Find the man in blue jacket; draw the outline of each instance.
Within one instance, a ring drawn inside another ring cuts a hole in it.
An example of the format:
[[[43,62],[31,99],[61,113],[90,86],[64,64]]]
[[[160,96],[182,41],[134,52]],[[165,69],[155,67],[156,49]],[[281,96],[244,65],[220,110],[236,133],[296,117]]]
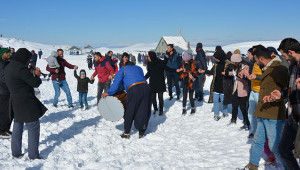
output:
[[[112,96],[117,93],[122,84],[127,92],[127,99],[126,110],[124,116],[124,132],[120,137],[130,139],[130,134],[132,123],[134,120],[134,125],[137,130],[139,130],[139,138],[143,137],[147,128],[149,120],[151,115],[152,95],[151,89],[146,80],[144,76],[143,70],[139,66],[131,65],[127,65],[129,66],[124,66],[118,71],[112,84],[107,92],[102,94],[102,98],[105,98],[107,96]]]
[[[168,67],[170,68],[177,69],[181,68],[182,62],[181,56],[180,58],[178,55],[178,54],[174,48],[174,45],[172,44],[168,44],[167,49],[167,51],[164,59],[167,64]],[[167,77],[168,88],[170,99],[168,100],[172,100],[173,98],[172,93],[173,81],[176,88],[177,100],[179,100],[180,96],[179,79],[179,74],[176,72],[173,73],[173,72],[166,71]]]
[[[195,58],[195,62],[196,62],[197,69],[206,70],[207,70],[207,66],[206,57],[205,53],[202,47],[202,43],[197,43],[196,50],[197,54]],[[198,99],[198,101],[202,101],[203,99],[203,86],[202,86],[205,74],[203,73],[198,73],[198,88],[195,93],[195,99]]]

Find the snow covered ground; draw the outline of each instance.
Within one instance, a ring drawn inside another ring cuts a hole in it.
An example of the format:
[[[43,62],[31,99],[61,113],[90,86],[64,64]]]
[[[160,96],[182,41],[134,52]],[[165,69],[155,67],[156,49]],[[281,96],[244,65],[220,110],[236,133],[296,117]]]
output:
[[[0,140],[0,169],[77,169],[173,169],[181,169],[230,170],[243,167],[248,163],[250,145],[247,140],[248,132],[238,130],[242,125],[242,121],[238,121],[237,125],[227,126],[231,117],[223,118],[217,122],[213,120],[212,104],[196,102],[196,115],[181,116],[182,106],[182,97],[179,101],[173,100],[169,102],[167,93],[164,94],[165,102],[165,112],[164,116],[151,116],[150,122],[144,138],[138,140],[138,132],[134,127],[132,130],[132,136],[129,140],[123,139],[119,136],[123,130],[123,120],[116,122],[110,122],[103,119],[97,111],[96,106],[97,83],[89,85],[88,102],[92,108],[87,111],[83,111],[79,108],[78,101],[78,94],[76,90],[77,83],[73,75],[73,70],[66,69],[68,83],[72,93],[73,101],[76,106],[74,109],[68,109],[65,93],[60,95],[58,108],[52,107],[54,92],[51,81],[44,80],[39,89],[41,90],[41,100],[49,110],[40,120],[41,124],[40,148],[40,154],[46,160],[41,160],[29,161],[27,153],[27,130],[24,131],[23,140],[23,149],[25,156],[21,159],[12,159],[11,154],[10,140]],[[65,59],[72,64],[78,65],[79,69],[85,69],[88,76],[92,75],[93,71],[87,69],[86,59],[84,55],[74,56],[65,55]],[[208,77],[204,87],[205,93],[205,101],[208,101],[209,88],[212,77]],[[38,60],[37,66],[45,73],[46,60]],[[57,47],[47,46],[44,51],[44,57]],[[262,158],[260,169],[281,169],[273,167],[264,167]],[[32,50],[32,44],[24,44],[27,49]]]

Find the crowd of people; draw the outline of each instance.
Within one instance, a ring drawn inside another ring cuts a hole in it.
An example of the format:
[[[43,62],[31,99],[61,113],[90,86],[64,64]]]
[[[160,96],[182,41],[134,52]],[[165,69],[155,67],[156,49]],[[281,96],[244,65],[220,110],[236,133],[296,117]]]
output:
[[[173,44],[168,44],[165,55],[162,60],[155,52],[149,51],[147,55],[138,54],[138,63],[143,63],[142,59],[147,61],[147,71],[144,75],[142,68],[136,65],[134,61],[129,60],[134,58],[125,52],[117,60],[113,55],[113,51],[108,51],[106,55],[96,52],[87,56],[88,69],[95,69],[94,73],[89,77],[83,68],[77,75],[78,66],[68,63],[64,57],[64,51],[60,49],[53,51],[47,59],[47,65],[46,69],[49,73],[55,93],[53,106],[57,108],[61,89],[66,93],[69,108],[74,108],[72,97],[66,78],[65,68],[74,69],[74,76],[78,82],[77,89],[79,96],[80,108],[90,109],[87,102],[88,84],[94,82],[96,75],[98,78],[97,103],[107,96],[115,96],[121,93],[127,95],[124,117],[124,132],[120,137],[129,139],[133,121],[135,126],[139,131],[139,138],[144,137],[151,114],[151,108],[153,104],[153,115],[164,116],[164,92],[168,91],[169,100],[180,100],[182,93],[182,115],[187,115],[187,98],[191,106],[190,115],[196,114],[195,101],[204,102],[204,96],[203,87],[207,76],[212,76],[208,103],[213,103],[214,120],[216,121],[229,116],[229,105],[232,105],[231,118],[228,125],[237,124],[239,107],[243,117],[243,126],[239,129],[248,131],[248,138],[253,141],[251,145],[249,163],[244,169],[258,169],[260,159],[263,151],[267,157],[266,164],[272,164],[281,163],[285,169],[300,169],[296,158],[300,157],[298,150],[300,149],[300,133],[298,129],[299,120],[300,74],[299,64],[300,56],[300,43],[294,38],[285,38],[281,43],[277,50],[273,47],[265,47],[261,45],[255,45],[248,50],[247,58],[242,57],[241,51],[237,49],[233,53],[229,51],[225,53],[221,46],[216,46],[213,57],[214,61],[212,68],[208,69],[207,60],[202,43],[198,43],[195,50],[197,54],[194,56],[186,52],[179,54],[174,48]],[[39,118],[44,115],[47,109],[34,95],[34,91],[42,82],[40,78],[42,74],[40,70],[36,65],[38,59],[43,55],[41,50],[36,54],[34,50],[30,51],[24,48],[19,48],[16,53],[14,49],[1,48],[0,53],[0,136],[11,138],[12,156],[16,158],[22,157],[21,148],[21,142],[24,122],[29,131],[28,146],[29,159],[40,159],[38,148],[40,127]],[[10,131],[10,127],[14,119],[13,132]],[[175,92],[176,98],[172,97]]]

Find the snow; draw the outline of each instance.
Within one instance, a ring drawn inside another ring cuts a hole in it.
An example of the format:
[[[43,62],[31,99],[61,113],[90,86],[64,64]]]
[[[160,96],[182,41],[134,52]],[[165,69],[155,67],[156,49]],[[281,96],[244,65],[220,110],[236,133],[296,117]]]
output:
[[[174,44],[174,46],[177,46],[184,50],[188,50],[188,43],[186,42],[182,36],[163,36],[163,38],[166,42],[168,44]]]
[[[237,125],[229,126],[230,116],[222,119],[217,122],[213,120],[212,104],[196,102],[196,115],[181,116],[182,106],[182,98],[178,101],[175,100],[169,101],[167,93],[164,93],[165,105],[165,116],[151,116],[145,138],[138,139],[138,131],[133,127],[130,140],[123,139],[119,136],[123,131],[123,120],[116,122],[107,121],[101,117],[96,107],[97,82],[89,86],[88,102],[91,107],[89,111],[84,111],[79,108],[78,100],[77,83],[73,75],[73,70],[66,69],[67,79],[75,105],[75,109],[68,109],[65,93],[60,95],[58,108],[52,107],[54,92],[51,81],[44,81],[39,88],[41,92],[41,100],[49,110],[40,120],[41,125],[40,136],[40,154],[46,160],[38,160],[30,161],[28,158],[27,147],[28,149],[27,141],[28,135],[27,130],[24,131],[23,140],[23,151],[26,155],[21,159],[12,159],[11,152],[10,140],[0,140],[0,169],[109,169],[181,169],[230,170],[243,167],[248,163],[250,145],[247,140],[248,132],[238,130],[242,124],[242,120],[238,121]],[[59,47],[27,42],[19,40],[0,38],[0,44],[7,46],[11,46],[16,48],[25,47],[29,50],[43,48],[45,56],[49,56],[51,51]],[[65,59],[72,64],[78,65],[79,69],[86,69],[88,77],[92,75],[93,70],[87,70],[86,55],[71,56],[66,54]],[[205,101],[208,101],[210,83],[213,77],[208,77],[204,87],[205,95]],[[38,60],[37,65],[45,73],[46,60]],[[281,169],[273,167],[265,167],[262,163],[260,169]],[[190,107],[188,102],[188,114],[190,111]],[[261,163],[265,162],[261,159]]]

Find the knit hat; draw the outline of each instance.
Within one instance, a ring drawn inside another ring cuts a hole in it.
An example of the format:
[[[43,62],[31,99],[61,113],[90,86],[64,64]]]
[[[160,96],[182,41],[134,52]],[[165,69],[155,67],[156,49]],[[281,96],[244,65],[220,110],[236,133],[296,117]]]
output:
[[[267,48],[271,54],[273,52],[277,55],[279,55],[277,51],[274,47],[267,47]]]
[[[32,56],[31,52],[25,48],[21,48],[19,49],[18,49],[14,56],[13,61],[16,61],[21,63],[25,65],[29,61]]]
[[[237,48],[234,52],[234,54],[241,54],[240,50],[238,49]]]
[[[1,48],[0,51],[0,60],[2,60],[2,55],[7,52],[8,52],[9,54],[10,50],[6,48]]]
[[[129,58],[129,54],[125,52],[124,52],[122,56],[122,58],[126,57]]]
[[[238,63],[242,61],[241,55],[239,54],[233,54],[231,57],[231,62],[237,62]]]
[[[185,51],[182,53],[182,57],[184,61],[188,61],[192,59],[191,55],[190,55]]]

